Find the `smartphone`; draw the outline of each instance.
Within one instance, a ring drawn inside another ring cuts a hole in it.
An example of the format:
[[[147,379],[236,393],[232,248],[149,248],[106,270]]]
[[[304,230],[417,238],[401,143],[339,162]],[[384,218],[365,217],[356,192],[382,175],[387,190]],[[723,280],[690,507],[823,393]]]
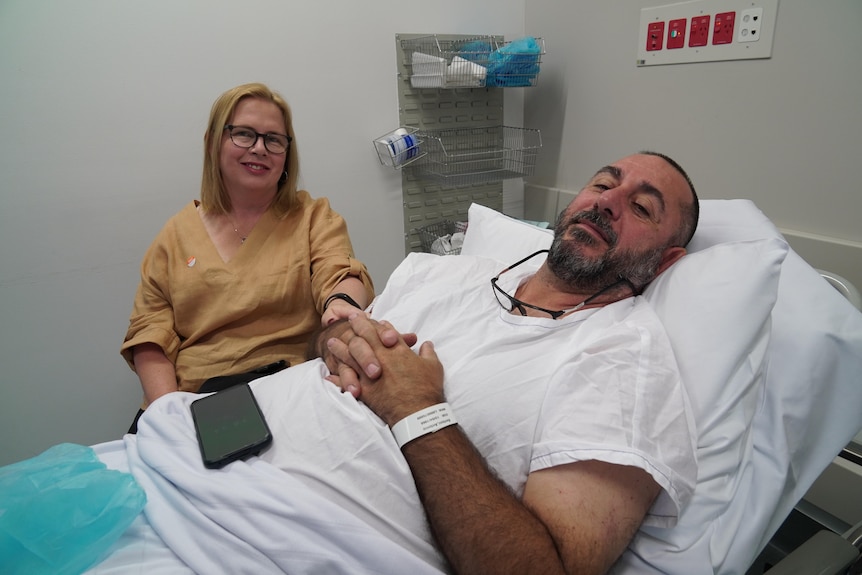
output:
[[[204,465],[209,468],[220,468],[235,460],[258,454],[272,442],[272,435],[251,389],[247,383],[242,383],[191,402],[191,410]]]

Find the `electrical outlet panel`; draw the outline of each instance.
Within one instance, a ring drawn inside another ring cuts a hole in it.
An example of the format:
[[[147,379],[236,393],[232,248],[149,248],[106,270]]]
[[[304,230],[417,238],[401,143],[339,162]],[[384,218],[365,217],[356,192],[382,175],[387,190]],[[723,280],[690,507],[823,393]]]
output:
[[[741,11],[741,23],[737,40],[739,42],[752,42],[759,41],[761,36],[760,31],[762,26],[763,10],[761,7],[757,7]]]
[[[686,37],[687,19],[683,18],[670,21],[667,39],[667,49],[682,49],[685,45]]]
[[[733,40],[734,25],[736,12],[726,12],[724,13],[716,14],[713,30],[712,44],[717,45],[730,44]]]
[[[689,39],[689,47],[693,48],[707,45],[709,36],[709,25],[711,17],[708,15],[699,15],[691,18],[692,23],[691,27],[691,31]]]
[[[673,4],[641,9],[638,53],[636,62],[637,66],[645,66],[730,60],[770,58],[779,0],[692,0]]]
[[[665,24],[664,22],[653,22],[648,25],[648,30],[646,48],[647,51],[654,51],[663,49],[663,44]]]

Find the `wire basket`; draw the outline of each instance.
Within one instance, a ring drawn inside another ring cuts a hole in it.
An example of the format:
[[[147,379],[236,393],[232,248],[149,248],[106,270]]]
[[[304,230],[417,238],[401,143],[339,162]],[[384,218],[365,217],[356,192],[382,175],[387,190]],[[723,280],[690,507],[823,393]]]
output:
[[[381,164],[397,169],[410,164],[422,158],[425,154],[422,150],[422,137],[414,127],[400,127],[374,140],[374,146]]]
[[[542,146],[541,135],[538,130],[500,126],[491,126],[422,132],[424,157],[413,166],[426,178],[453,185],[474,185],[533,175],[538,153]]]
[[[411,85],[415,88],[530,87],[537,83],[542,57],[545,53],[544,39],[528,37],[505,43],[500,37],[484,36],[447,40],[441,39],[437,34],[401,40],[406,67],[410,72]]]
[[[417,229],[423,249],[427,252],[439,255],[455,255],[460,254],[463,236],[459,239],[456,234],[463,234],[467,228],[467,222],[454,222],[450,220],[443,220]]]

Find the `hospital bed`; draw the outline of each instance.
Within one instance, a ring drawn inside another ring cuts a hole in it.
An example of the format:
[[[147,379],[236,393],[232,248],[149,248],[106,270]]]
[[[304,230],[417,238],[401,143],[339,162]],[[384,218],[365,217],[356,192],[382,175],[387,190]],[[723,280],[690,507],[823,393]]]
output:
[[[748,200],[704,200],[700,223],[687,256],[654,281],[644,292],[666,326],[689,396],[697,432],[698,479],[694,494],[673,529],[641,528],[613,573],[745,573],[812,483],[862,427],[862,314],[789,247],[769,220]],[[148,494],[147,507],[89,572],[102,575],[114,573],[188,573],[188,546],[199,546],[193,557],[198,572],[234,572],[248,554],[262,550],[273,571],[343,573],[439,573],[441,567],[403,550],[395,541],[329,500],[304,491],[293,478],[266,470],[255,457],[214,472],[203,469],[191,427],[166,423],[171,415],[156,402],[147,416],[152,433],[163,434],[173,447],[148,454],[133,436],[94,447],[98,455],[110,468],[132,472]],[[492,257],[505,264],[550,244],[550,232],[505,216],[483,206],[473,205],[461,254]],[[219,515],[230,505],[241,511],[221,518],[230,539],[219,539],[209,523],[182,524],[200,515]],[[265,411],[275,409],[280,399],[266,380],[281,378],[285,372],[257,380],[258,399]],[[207,490],[193,503],[172,489],[184,480]],[[140,475],[140,458],[158,460],[147,473]],[[281,505],[277,512],[258,518],[262,505]],[[171,475],[178,467],[186,467],[191,478]],[[282,500],[294,491],[300,495],[292,501]],[[314,368],[305,363],[290,370]],[[182,402],[170,407],[182,411]]]

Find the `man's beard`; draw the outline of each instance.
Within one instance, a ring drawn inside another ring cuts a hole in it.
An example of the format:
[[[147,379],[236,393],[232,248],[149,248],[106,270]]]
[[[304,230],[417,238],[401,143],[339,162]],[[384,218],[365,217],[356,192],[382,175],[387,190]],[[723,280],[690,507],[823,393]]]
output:
[[[555,236],[548,255],[547,262],[554,275],[574,289],[586,291],[599,291],[623,280],[628,280],[639,290],[646,286],[656,275],[664,251],[663,247],[636,252],[631,250],[617,251],[618,238],[605,217],[599,212],[593,210],[578,212],[566,220],[561,212],[555,225]],[[595,245],[599,242],[591,234],[579,227],[573,227],[570,231],[571,238],[566,238],[566,229],[579,220],[590,222],[599,228],[607,239],[608,249],[602,256],[590,257],[584,254],[582,247]]]

